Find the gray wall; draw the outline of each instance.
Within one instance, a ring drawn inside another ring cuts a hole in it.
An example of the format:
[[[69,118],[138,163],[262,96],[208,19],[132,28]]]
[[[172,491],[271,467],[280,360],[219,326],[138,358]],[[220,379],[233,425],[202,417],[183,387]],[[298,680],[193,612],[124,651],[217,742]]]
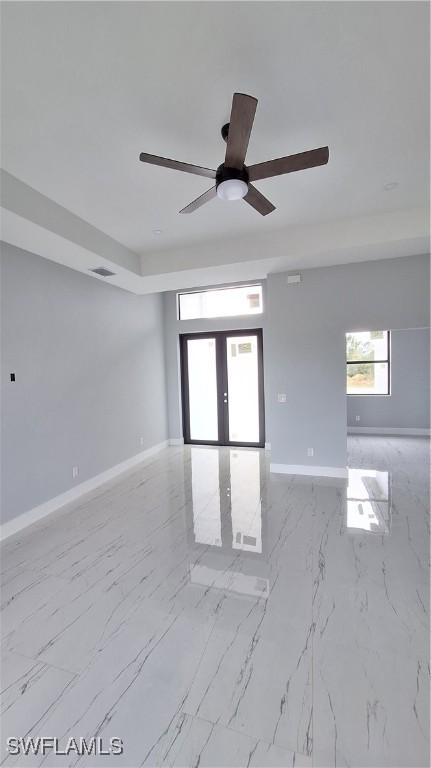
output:
[[[2,416],[2,520],[6,521],[86,480],[167,438],[162,299],[160,295],[136,296],[34,255],[3,244],[1,256],[2,382],[1,394]],[[79,465],[79,477],[72,481],[72,468]],[[16,372],[16,383],[10,383],[9,372]]]
[[[341,467],[346,465],[346,445],[345,332],[368,329],[429,328],[429,256],[418,256],[307,270],[303,271],[303,282],[299,285],[287,286],[287,275],[283,273],[270,275],[267,280],[267,311],[265,337],[265,378],[267,397],[267,434],[272,446],[272,462]],[[277,392],[287,392],[286,404],[277,404]],[[314,447],[314,457],[307,457],[307,447]]]
[[[271,443],[273,463],[344,467],[347,460],[346,434],[347,412],[345,385],[345,334],[348,330],[422,328],[429,326],[429,257],[420,256],[304,270],[302,284],[287,286],[287,273],[272,274],[264,282],[264,314],[259,317],[179,322],[177,318],[175,291],[164,295],[166,368],[168,376],[169,437],[182,437],[178,341],[178,333],[237,328],[263,327],[266,419],[266,440]],[[418,376],[415,387],[421,395],[413,399],[402,383],[402,374],[397,385],[393,379],[393,398],[393,413],[398,412],[401,397],[404,403],[405,426],[416,427],[414,419],[424,413],[429,395],[429,387],[425,374]],[[277,402],[277,393],[287,393],[287,402],[283,404]],[[426,344],[423,333],[416,336],[418,346]],[[313,448],[314,456],[307,456],[307,448]],[[410,343],[410,355],[418,357]],[[360,426],[368,426],[364,416]],[[396,353],[393,362],[399,367]],[[377,426],[386,426],[381,420]]]
[[[335,310],[343,301],[334,284],[334,270],[330,268],[319,270],[304,270],[301,284],[288,285],[286,273],[271,275],[267,279],[268,310],[265,340],[265,367],[267,395],[266,424],[271,447],[271,462],[280,464],[342,467],[346,465],[346,419],[344,330]],[[286,403],[277,403],[277,393],[286,393]],[[310,447],[315,452],[311,458],[306,455]]]
[[[430,330],[428,328],[391,331],[391,396],[347,396],[347,424],[353,427],[430,428]],[[360,416],[360,422],[356,421],[356,415]]]
[[[179,333],[240,328],[263,327],[266,428],[266,440],[271,443],[271,459],[273,463],[343,467],[347,462],[345,368],[345,333],[350,330],[416,328],[429,327],[429,256],[419,256],[305,270],[300,285],[287,285],[287,273],[270,274],[264,282],[264,313],[261,317],[219,319],[181,322],[177,319],[176,294],[172,292],[164,294],[166,367],[168,380],[169,437],[182,437],[178,339]],[[401,381],[393,389],[393,412],[399,410],[394,398],[406,400],[404,414],[408,426],[417,426],[412,419],[424,411],[430,393],[425,374],[417,377],[416,388],[421,393],[416,405]],[[283,404],[277,402],[277,393],[287,393],[287,402]],[[307,456],[307,448],[313,448],[314,456]],[[425,342],[423,333],[419,343],[422,347]],[[367,426],[364,416],[360,426]],[[410,354],[417,356],[411,345]]]

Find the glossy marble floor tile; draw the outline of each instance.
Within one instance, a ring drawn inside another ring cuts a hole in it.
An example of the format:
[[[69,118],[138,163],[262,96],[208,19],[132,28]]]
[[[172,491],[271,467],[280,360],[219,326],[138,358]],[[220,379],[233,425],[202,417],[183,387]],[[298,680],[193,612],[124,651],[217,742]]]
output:
[[[349,482],[269,474],[264,451],[201,447],[170,448],[111,483],[6,541],[2,547],[2,763],[17,766],[220,766],[369,766],[374,768],[428,766],[429,753],[429,440],[362,436],[349,438]],[[8,737],[57,737],[62,754],[8,754],[4,740]],[[95,739],[106,751],[112,737],[123,741],[123,753],[78,755],[70,739]]]
[[[216,768],[221,765],[232,766],[250,766],[250,768],[263,768],[267,766],[275,766],[306,768],[312,765],[311,758],[303,755],[276,747],[273,743],[268,743],[200,718],[183,713],[174,722],[165,736],[146,758],[144,765],[173,766],[183,767],[204,765]]]

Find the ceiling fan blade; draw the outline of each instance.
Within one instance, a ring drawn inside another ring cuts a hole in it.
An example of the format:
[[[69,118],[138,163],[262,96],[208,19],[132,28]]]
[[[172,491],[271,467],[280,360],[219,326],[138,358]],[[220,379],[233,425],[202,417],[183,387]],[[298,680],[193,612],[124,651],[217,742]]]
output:
[[[275,206],[265,197],[251,184],[249,183],[248,192],[243,199],[259,212],[261,215],[265,216],[275,210]]]
[[[216,185],[208,190],[189,204],[186,207],[179,211],[180,214],[191,213],[193,212],[212,199],[216,196]]]
[[[139,157],[140,161],[147,163],[156,165],[197,175],[213,179],[216,177],[216,171],[211,169],[174,160],[142,152]]]
[[[225,159],[225,166],[241,170],[243,167],[255,114],[258,101],[253,97],[239,93],[234,93],[230,118],[226,152]]]
[[[327,146],[316,149],[284,157],[265,162],[248,167],[248,171],[250,180],[254,181],[301,170],[319,166],[326,164],[329,158],[329,149]]]

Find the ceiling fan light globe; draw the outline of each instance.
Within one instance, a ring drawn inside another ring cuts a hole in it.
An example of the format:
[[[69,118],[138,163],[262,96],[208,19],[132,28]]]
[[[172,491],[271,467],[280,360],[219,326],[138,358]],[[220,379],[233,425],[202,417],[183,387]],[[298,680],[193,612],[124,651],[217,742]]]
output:
[[[220,199],[230,201],[243,199],[248,191],[248,185],[243,179],[228,179],[221,182],[217,187],[217,195]]]

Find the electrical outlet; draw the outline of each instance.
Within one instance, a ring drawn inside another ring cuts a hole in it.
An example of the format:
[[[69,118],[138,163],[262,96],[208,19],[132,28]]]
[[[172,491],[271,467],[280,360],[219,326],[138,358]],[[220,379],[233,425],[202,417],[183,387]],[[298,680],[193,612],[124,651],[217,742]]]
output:
[[[79,474],[79,467],[77,466],[73,466],[72,469],[72,478],[75,479]]]
[[[287,397],[285,393],[278,393],[277,395],[277,399],[279,403],[286,403]]]
[[[355,420],[356,418],[356,422],[359,422],[360,420],[360,415],[356,415]]]
[[[144,445],[144,438],[142,435],[140,438],[140,446],[143,447]]]
[[[314,448],[311,448],[311,447],[307,449],[307,456],[309,457],[313,457],[314,455]]]

